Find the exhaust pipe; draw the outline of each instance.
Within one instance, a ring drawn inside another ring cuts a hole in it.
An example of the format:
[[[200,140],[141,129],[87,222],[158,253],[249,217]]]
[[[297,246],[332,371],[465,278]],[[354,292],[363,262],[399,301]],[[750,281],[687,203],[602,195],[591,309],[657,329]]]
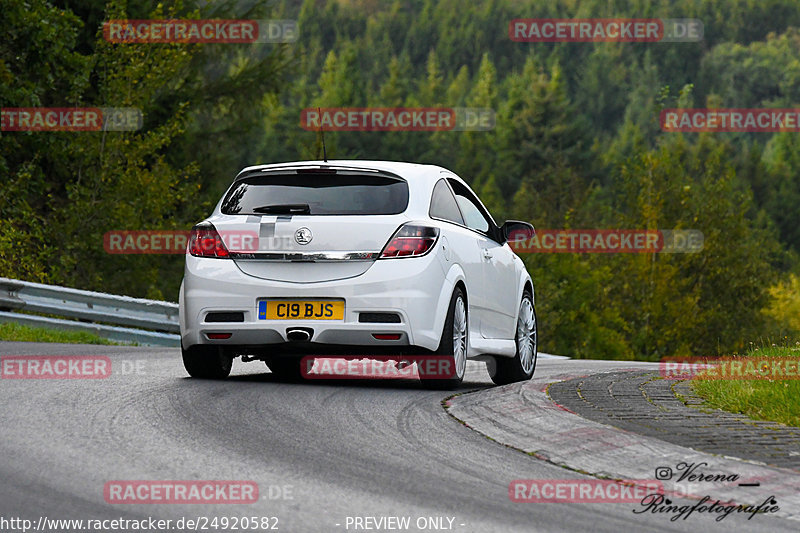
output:
[[[309,328],[288,328],[286,331],[286,335],[288,340],[296,342],[304,342],[310,340],[314,331]]]

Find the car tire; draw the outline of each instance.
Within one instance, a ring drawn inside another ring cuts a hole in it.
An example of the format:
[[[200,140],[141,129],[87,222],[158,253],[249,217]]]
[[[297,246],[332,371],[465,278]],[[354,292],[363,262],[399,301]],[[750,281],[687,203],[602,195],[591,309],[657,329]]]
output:
[[[270,371],[279,381],[296,382],[304,380],[301,367],[305,358],[307,362],[308,358],[292,357],[273,357],[265,362]],[[313,365],[313,361],[310,361],[310,365]]]
[[[530,379],[534,375],[538,350],[538,327],[534,304],[531,293],[526,289],[522,297],[519,309],[515,336],[516,352],[514,358],[494,357],[494,372],[490,374],[492,381],[498,385],[502,385]]]
[[[455,370],[451,378],[427,378],[420,372],[420,379],[426,388],[437,389],[453,389],[462,383],[465,374],[467,351],[469,343],[468,316],[468,310],[466,298],[461,288],[456,286],[451,298],[439,346],[435,353],[438,355],[451,357],[451,367]]]
[[[189,375],[193,378],[208,379],[224,379],[231,373],[233,358],[228,355],[221,347],[208,345],[196,345],[187,349],[181,348],[184,367]]]

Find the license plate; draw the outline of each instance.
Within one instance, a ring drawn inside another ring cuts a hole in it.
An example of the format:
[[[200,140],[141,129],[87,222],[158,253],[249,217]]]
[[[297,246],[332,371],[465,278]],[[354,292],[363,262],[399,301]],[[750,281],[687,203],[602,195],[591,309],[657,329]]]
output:
[[[287,300],[267,300],[258,302],[258,320],[343,320],[344,316],[344,301],[309,301]]]

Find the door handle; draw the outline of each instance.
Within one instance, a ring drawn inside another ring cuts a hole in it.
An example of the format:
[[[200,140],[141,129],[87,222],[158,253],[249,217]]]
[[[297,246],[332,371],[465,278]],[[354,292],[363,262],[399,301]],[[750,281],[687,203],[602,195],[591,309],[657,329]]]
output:
[[[492,257],[492,253],[486,248],[484,248],[483,251],[483,257],[486,259],[491,259]]]

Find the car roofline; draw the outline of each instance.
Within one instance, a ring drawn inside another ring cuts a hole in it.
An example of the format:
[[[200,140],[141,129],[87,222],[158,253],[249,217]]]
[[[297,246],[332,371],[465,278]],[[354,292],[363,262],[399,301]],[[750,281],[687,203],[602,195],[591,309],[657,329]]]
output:
[[[386,172],[398,175],[404,179],[408,179],[416,181],[430,179],[440,171],[448,169],[435,165],[405,162],[376,160],[336,160],[322,161],[317,160],[313,161],[299,161],[249,166],[241,170],[237,176],[247,173],[262,171],[316,168],[330,168],[343,169],[351,171]]]
[[[268,174],[279,174],[284,172],[316,170],[332,170],[371,175],[389,177],[400,180],[407,181],[403,176],[389,170],[339,166],[335,165],[298,165],[296,166],[266,167],[262,168],[254,167],[249,167],[241,171],[234,179],[233,184],[238,181],[256,176]]]

